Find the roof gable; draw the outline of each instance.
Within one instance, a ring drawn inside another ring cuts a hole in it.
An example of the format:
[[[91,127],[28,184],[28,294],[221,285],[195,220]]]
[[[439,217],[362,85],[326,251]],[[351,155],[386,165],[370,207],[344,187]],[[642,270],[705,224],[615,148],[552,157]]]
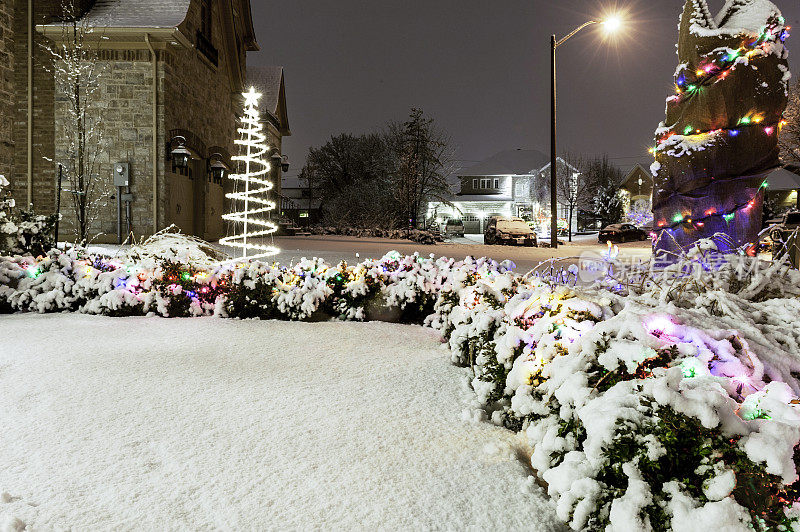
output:
[[[784,168],[779,168],[768,175],[766,179],[768,186],[767,190],[782,191],[800,189],[800,176]]]
[[[537,150],[529,150],[517,149],[515,150],[508,150],[500,152],[477,164],[459,171],[457,175],[466,177],[479,176],[522,175],[528,175],[537,173],[550,162],[550,157]]]
[[[279,122],[282,135],[287,136],[291,135],[289,125],[285,91],[284,68],[280,66],[267,66],[265,67],[249,67],[247,74],[247,84],[256,88],[262,95],[260,107],[262,113],[267,112]]]
[[[620,184],[619,188],[630,190],[633,190],[634,185],[638,187],[638,180],[640,176],[644,183],[648,183],[648,186],[652,186],[653,178],[649,171],[640,164],[636,164],[623,179]]]

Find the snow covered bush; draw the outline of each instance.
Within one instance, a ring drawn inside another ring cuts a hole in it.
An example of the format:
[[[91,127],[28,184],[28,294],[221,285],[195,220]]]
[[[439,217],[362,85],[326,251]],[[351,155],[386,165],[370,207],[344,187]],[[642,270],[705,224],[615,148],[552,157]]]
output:
[[[536,279],[516,279],[516,287],[498,279],[471,278],[442,292],[430,324],[441,331],[450,345],[454,362],[471,367],[474,392],[495,423],[525,432],[533,449],[531,463],[555,500],[559,517],[576,530],[693,530],[697,529],[774,530],[798,528],[797,448],[800,441],[800,324],[799,273],[778,263],[759,268],[756,259],[736,255],[723,261],[706,242],[690,257],[659,272],[635,272],[627,280],[640,276],[639,282],[620,286],[619,278],[608,284],[616,289],[563,287]]]
[[[49,216],[37,215],[31,211],[21,211],[15,216],[12,211],[15,205],[14,199],[5,196],[3,189],[9,185],[8,180],[0,174],[0,255],[15,255],[30,254],[34,256],[43,255],[54,246],[53,233],[57,215],[53,214]]]

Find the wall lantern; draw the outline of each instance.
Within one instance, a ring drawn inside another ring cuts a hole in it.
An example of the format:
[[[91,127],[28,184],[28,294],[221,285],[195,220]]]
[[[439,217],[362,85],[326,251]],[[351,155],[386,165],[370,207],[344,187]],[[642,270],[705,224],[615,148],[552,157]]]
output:
[[[210,157],[209,169],[211,180],[216,183],[221,183],[226,176],[229,170],[228,166],[223,162],[221,153],[213,153]]]
[[[276,152],[271,157],[271,162],[274,167],[280,166],[281,169],[284,173],[288,171],[290,166],[288,158],[286,155],[281,156],[280,154]]]
[[[187,168],[190,160],[192,156],[190,151],[185,147],[186,139],[182,136],[177,136],[172,139],[172,143],[177,141],[178,146],[171,150],[172,163],[175,168]]]

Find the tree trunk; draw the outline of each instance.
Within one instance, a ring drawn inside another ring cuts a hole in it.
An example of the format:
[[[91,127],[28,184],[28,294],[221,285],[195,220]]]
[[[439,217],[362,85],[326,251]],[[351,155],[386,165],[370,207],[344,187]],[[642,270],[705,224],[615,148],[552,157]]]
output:
[[[568,231],[569,237],[569,241],[571,244],[572,240],[572,230],[573,210],[574,208],[572,204],[570,204],[569,209]]]

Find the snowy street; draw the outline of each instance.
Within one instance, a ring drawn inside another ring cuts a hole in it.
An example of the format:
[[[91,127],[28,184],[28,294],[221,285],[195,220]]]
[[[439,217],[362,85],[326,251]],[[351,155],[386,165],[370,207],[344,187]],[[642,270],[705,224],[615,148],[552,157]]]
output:
[[[213,319],[112,318],[71,314],[23,315],[0,316],[0,515],[0,530],[31,529],[334,529],[493,529],[560,530],[551,504],[531,479],[525,437],[483,422],[465,421],[473,394],[465,385],[465,371],[452,366],[435,332],[419,327],[374,323],[241,321]]]
[[[410,254],[417,252],[424,256],[431,254],[453,258],[460,260],[467,256],[480,257],[489,257],[498,261],[510,259],[517,265],[517,272],[524,273],[535,267],[540,263],[553,257],[568,258],[578,257],[583,253],[589,251],[600,253],[606,251],[606,246],[597,242],[597,234],[574,236],[574,242],[565,244],[554,251],[548,248],[532,248],[515,246],[485,245],[466,238],[460,238],[453,242],[442,243],[435,245],[424,245],[404,240],[394,240],[383,238],[360,238],[340,236],[276,237],[275,243],[281,250],[274,260],[282,264],[296,262],[302,258],[320,257],[334,264],[341,260],[356,262],[356,252],[360,255],[359,261],[369,258],[378,259],[388,252],[395,250],[403,254]],[[642,242],[632,242],[619,245],[621,258],[648,260],[651,254],[651,244],[649,240]],[[574,263],[578,261],[572,260],[565,263]]]

